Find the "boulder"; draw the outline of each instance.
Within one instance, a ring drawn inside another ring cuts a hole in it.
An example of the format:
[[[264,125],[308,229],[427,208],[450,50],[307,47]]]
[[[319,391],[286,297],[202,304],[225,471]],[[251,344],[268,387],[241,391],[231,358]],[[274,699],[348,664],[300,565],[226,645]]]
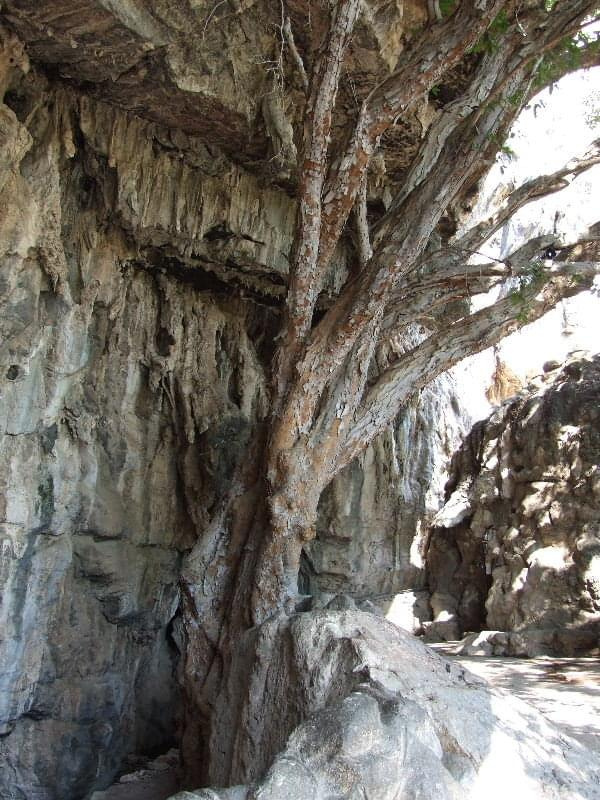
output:
[[[600,633],[600,404],[600,357],[587,357],[578,351],[561,370],[548,364],[535,395],[524,395],[498,409],[489,419],[477,424],[453,460],[446,505],[435,518],[426,558],[434,624],[427,630],[428,639],[460,639],[466,631],[493,630],[506,632],[502,643],[494,642],[494,653],[532,657],[543,654],[572,655],[596,650]]]
[[[263,773],[250,783],[226,789],[205,789],[177,794],[170,800],[358,800],[366,797],[381,800],[479,800],[504,795],[526,800],[591,800],[600,797],[600,763],[596,754],[560,733],[544,716],[517,698],[495,690],[457,664],[447,661],[414,637],[381,617],[354,610],[337,611],[326,609],[270,620],[257,635],[263,647],[252,668],[254,693],[244,713],[268,722],[269,733],[253,738],[253,754],[265,757],[274,730],[283,729],[296,717],[301,721],[289,725],[290,733]],[[267,681],[256,679],[268,658]],[[278,702],[283,685],[289,702]]]

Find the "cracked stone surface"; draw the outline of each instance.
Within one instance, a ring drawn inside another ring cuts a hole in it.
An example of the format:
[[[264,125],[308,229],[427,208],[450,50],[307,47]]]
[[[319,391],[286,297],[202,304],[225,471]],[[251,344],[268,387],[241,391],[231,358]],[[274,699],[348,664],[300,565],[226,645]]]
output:
[[[427,628],[427,638],[459,639],[466,631],[486,630],[487,654],[524,655],[572,655],[597,649],[600,632],[600,444],[599,433],[600,358],[577,355],[564,366],[550,362],[544,376],[523,395],[506,403],[486,421],[477,424],[454,459],[445,505],[436,518],[427,553],[428,577],[434,620]]]

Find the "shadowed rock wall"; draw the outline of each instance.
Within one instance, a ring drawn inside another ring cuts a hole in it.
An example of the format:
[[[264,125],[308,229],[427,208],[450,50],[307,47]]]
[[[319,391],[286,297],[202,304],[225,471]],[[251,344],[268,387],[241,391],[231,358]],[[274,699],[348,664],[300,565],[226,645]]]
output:
[[[172,622],[178,607],[178,578],[182,558],[206,523],[244,446],[249,428],[265,412],[264,377],[258,354],[272,318],[272,310],[167,276],[164,266],[150,261],[131,236],[165,237],[169,225],[182,226],[171,205],[185,198],[157,185],[159,175],[168,182],[170,161],[150,154],[154,139],[144,125],[103,107],[75,103],[62,89],[45,96],[31,85],[14,106],[22,119],[38,103],[27,128],[11,108],[0,105],[0,143],[3,159],[0,214],[0,566],[2,640],[0,646],[0,797],[76,799],[109,782],[127,753],[160,753],[177,741],[180,700],[176,672],[179,645]],[[210,176],[206,176],[205,207],[215,197]],[[125,168],[120,158],[126,148],[132,148]],[[113,149],[102,151],[105,132]],[[221,196],[229,191],[224,179]]]
[[[477,424],[454,459],[447,503],[437,518],[427,553],[428,575],[434,618],[428,636],[457,639],[466,631],[486,629],[505,633],[488,634],[490,651],[526,656],[544,652],[567,655],[596,648],[600,631],[600,357],[570,361],[562,370],[553,362],[533,395],[525,395],[503,406],[486,421]]]
[[[414,604],[424,597],[426,530],[442,500],[445,469],[468,424],[468,413],[458,404],[456,379],[451,375],[444,375],[429,386],[403,410],[391,428],[380,437],[327,488],[320,501],[320,515],[316,539],[307,545],[304,566],[305,589],[325,601],[338,592],[345,592],[358,599],[365,598],[384,604],[395,595],[409,590],[417,593],[405,599]]]

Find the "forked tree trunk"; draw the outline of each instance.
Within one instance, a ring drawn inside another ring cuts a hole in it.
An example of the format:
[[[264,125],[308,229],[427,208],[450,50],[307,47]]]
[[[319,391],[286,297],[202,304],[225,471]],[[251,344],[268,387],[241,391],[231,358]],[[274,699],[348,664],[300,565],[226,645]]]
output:
[[[466,182],[480,174],[481,151],[498,150],[498,142],[532,89],[538,54],[552,50],[567,33],[575,33],[593,5],[589,0],[563,0],[559,16],[541,8],[531,9],[530,28],[536,31],[535,48],[523,34],[523,23],[512,0],[458,4],[455,12],[424,30],[395,71],[364,98],[353,131],[336,155],[329,152],[335,103],[346,50],[362,4],[356,0],[340,0],[332,5],[328,32],[316,47],[304,115],[304,136],[297,191],[298,217],[281,333],[272,369],[271,417],[257,433],[223,503],[190,555],[183,576],[185,648],[183,678],[188,701],[184,751],[191,786],[245,783],[261,775],[307,707],[294,702],[294,686],[278,686],[276,666],[269,663],[278,628],[297,607],[298,575],[303,544],[313,537],[319,497],[328,482],[390,424],[410,395],[470,354],[490,346],[526,322],[535,320],[562,298],[582,290],[596,270],[595,264],[577,285],[566,263],[540,286],[524,273],[518,298],[507,298],[455,322],[443,319],[443,306],[483,290],[530,266],[531,254],[516,252],[511,264],[469,265],[468,260],[519,207],[564,185],[564,179],[600,161],[600,152],[549,176],[528,182],[511,196],[500,211],[455,240],[446,253],[427,247],[439,221]],[[511,23],[500,48],[490,48],[460,99],[434,123],[405,186],[369,237],[365,190],[369,161],[382,136],[398,117],[421,101],[447,71],[460,62],[502,10]],[[342,233],[354,207],[359,239],[357,272],[317,323],[316,304]],[[404,328],[438,305],[442,327],[380,371],[372,368],[376,349],[390,327]]]

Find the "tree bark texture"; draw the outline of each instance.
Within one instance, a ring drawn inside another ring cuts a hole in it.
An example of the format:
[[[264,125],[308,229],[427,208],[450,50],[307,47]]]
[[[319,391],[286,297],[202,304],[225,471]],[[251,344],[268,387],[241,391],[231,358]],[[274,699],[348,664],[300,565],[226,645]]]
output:
[[[400,56],[397,69],[362,97],[352,129],[333,135],[336,101],[360,8],[358,0],[342,0],[331,9],[328,29],[313,53],[303,119],[296,230],[282,326],[273,368],[269,418],[251,445],[246,462],[239,467],[231,492],[205,535],[190,554],[183,579],[187,651],[184,673],[189,700],[186,757],[197,781],[227,785],[250,780],[266,765],[253,758],[253,748],[274,755],[283,745],[293,715],[267,720],[260,718],[261,685],[246,685],[247,664],[261,659],[262,637],[270,635],[269,621],[299,609],[298,576],[302,546],[313,537],[319,497],[328,483],[389,425],[404,403],[423,386],[465,357],[497,343],[504,336],[544,313],[562,299],[591,285],[597,266],[564,264],[557,272],[529,279],[526,272],[543,240],[521,249],[503,263],[473,264],[469,259],[519,207],[554,191],[599,160],[597,147],[585,157],[517,189],[491,218],[471,227],[464,235],[442,238],[438,225],[463,192],[487,172],[507,130],[538,85],[538,69],[543,58],[553,59],[565,35],[575,34],[595,4],[581,0],[563,0],[552,13],[536,6],[522,13],[513,2],[460,3],[448,18],[435,19]],[[459,95],[436,115],[397,194],[376,220],[369,220],[368,185],[371,160],[389,127],[417,103],[479,44],[479,56]],[[316,313],[327,270],[353,213],[356,265],[346,284],[318,319]],[[373,369],[377,347],[394,331],[400,330],[434,310],[441,322],[435,331],[383,370]],[[445,321],[442,310],[453,302],[487,290],[513,276],[523,275],[520,292],[476,313]],[[302,77],[304,67],[288,21],[286,40]],[[268,663],[260,673],[267,682]]]

